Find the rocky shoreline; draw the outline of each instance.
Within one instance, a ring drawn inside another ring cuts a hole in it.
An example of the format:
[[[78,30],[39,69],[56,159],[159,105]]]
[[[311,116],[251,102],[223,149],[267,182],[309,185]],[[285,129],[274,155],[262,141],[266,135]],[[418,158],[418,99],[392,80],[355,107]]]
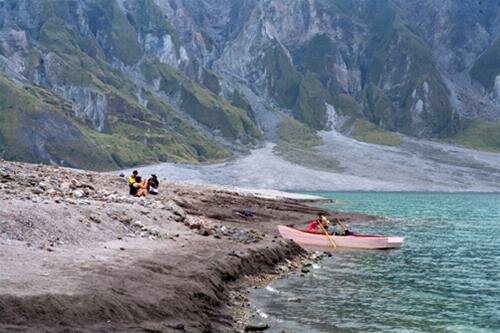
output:
[[[233,309],[233,316],[235,319],[234,326],[235,332],[263,331],[270,327],[266,321],[259,320],[260,316],[257,311],[252,305],[248,296],[250,289],[264,288],[275,280],[286,278],[298,271],[301,277],[310,272],[310,268],[313,264],[318,262],[331,254],[324,253],[318,254],[316,253],[304,252],[294,257],[287,259],[276,265],[275,271],[271,273],[263,273],[258,275],[248,276],[241,278],[231,292],[230,297]],[[301,300],[289,300],[292,302]]]
[[[299,267],[296,261],[305,258],[305,252],[297,246],[281,239],[275,229],[278,224],[300,225],[311,219],[318,210],[297,199],[261,197],[247,192],[209,186],[198,186],[162,181],[160,195],[143,199],[128,196],[127,181],[123,177],[51,166],[6,162],[0,162],[0,267],[0,332],[74,331],[79,332],[230,332],[244,330],[242,317],[238,318],[236,295],[244,293],[244,289],[253,283],[282,275],[289,269]],[[351,221],[364,220],[365,216],[343,213],[338,215]],[[256,214],[250,218],[242,216],[236,211],[252,208]]]

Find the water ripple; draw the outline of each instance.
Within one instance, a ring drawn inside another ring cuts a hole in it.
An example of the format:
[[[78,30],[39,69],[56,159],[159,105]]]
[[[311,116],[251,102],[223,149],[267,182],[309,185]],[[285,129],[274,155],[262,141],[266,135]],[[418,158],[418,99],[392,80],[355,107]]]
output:
[[[312,333],[337,331],[342,332],[500,332],[500,194],[361,193],[320,194],[338,200],[343,204],[327,207],[336,210],[355,211],[389,217],[389,220],[372,223],[362,223],[352,227],[359,232],[406,236],[402,250],[392,251],[338,251],[311,274],[304,277],[295,276],[289,279],[275,282],[273,288],[287,291],[285,296],[275,292],[271,297],[265,297],[266,290],[255,291],[252,297],[256,304],[272,318],[280,319],[270,332],[278,332],[282,329]],[[302,298],[302,303],[291,303],[287,301],[291,297]]]

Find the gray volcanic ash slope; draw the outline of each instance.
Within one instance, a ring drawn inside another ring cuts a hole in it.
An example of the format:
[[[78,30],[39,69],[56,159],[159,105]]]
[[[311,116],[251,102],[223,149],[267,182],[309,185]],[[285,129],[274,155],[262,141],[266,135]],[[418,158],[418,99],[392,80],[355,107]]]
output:
[[[322,190],[326,191],[343,190],[398,191],[500,191],[500,154],[480,152],[451,145],[403,137],[401,147],[392,147],[376,145],[359,142],[334,131],[325,131],[320,134],[326,143],[318,148],[311,154],[309,150],[292,163],[276,153],[271,145],[253,151],[251,155],[226,163],[213,165],[193,166],[166,163],[138,169],[144,174],[155,173],[168,179],[200,183],[215,183],[224,185],[289,190]],[[334,169],[326,169],[325,156],[336,156]]]

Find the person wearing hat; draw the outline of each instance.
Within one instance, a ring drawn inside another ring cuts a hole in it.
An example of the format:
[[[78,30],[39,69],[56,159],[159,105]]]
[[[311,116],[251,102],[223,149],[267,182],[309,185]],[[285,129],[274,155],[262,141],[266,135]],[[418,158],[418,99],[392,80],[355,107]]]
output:
[[[154,174],[152,174],[147,183],[148,185],[148,192],[149,194],[158,195],[159,183],[157,176]]]

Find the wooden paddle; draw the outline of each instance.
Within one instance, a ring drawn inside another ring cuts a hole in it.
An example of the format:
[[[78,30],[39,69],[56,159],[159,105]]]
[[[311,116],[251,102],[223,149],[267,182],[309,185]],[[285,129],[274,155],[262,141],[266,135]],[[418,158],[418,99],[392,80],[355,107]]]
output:
[[[333,239],[328,233],[326,229],[325,229],[321,223],[321,221],[319,221],[319,224],[321,228],[324,232],[327,237],[331,243],[332,248],[335,249],[337,248],[336,244]]]
[[[337,224],[339,224],[343,229],[347,231],[348,229],[345,224],[342,223],[339,218],[335,218]]]

